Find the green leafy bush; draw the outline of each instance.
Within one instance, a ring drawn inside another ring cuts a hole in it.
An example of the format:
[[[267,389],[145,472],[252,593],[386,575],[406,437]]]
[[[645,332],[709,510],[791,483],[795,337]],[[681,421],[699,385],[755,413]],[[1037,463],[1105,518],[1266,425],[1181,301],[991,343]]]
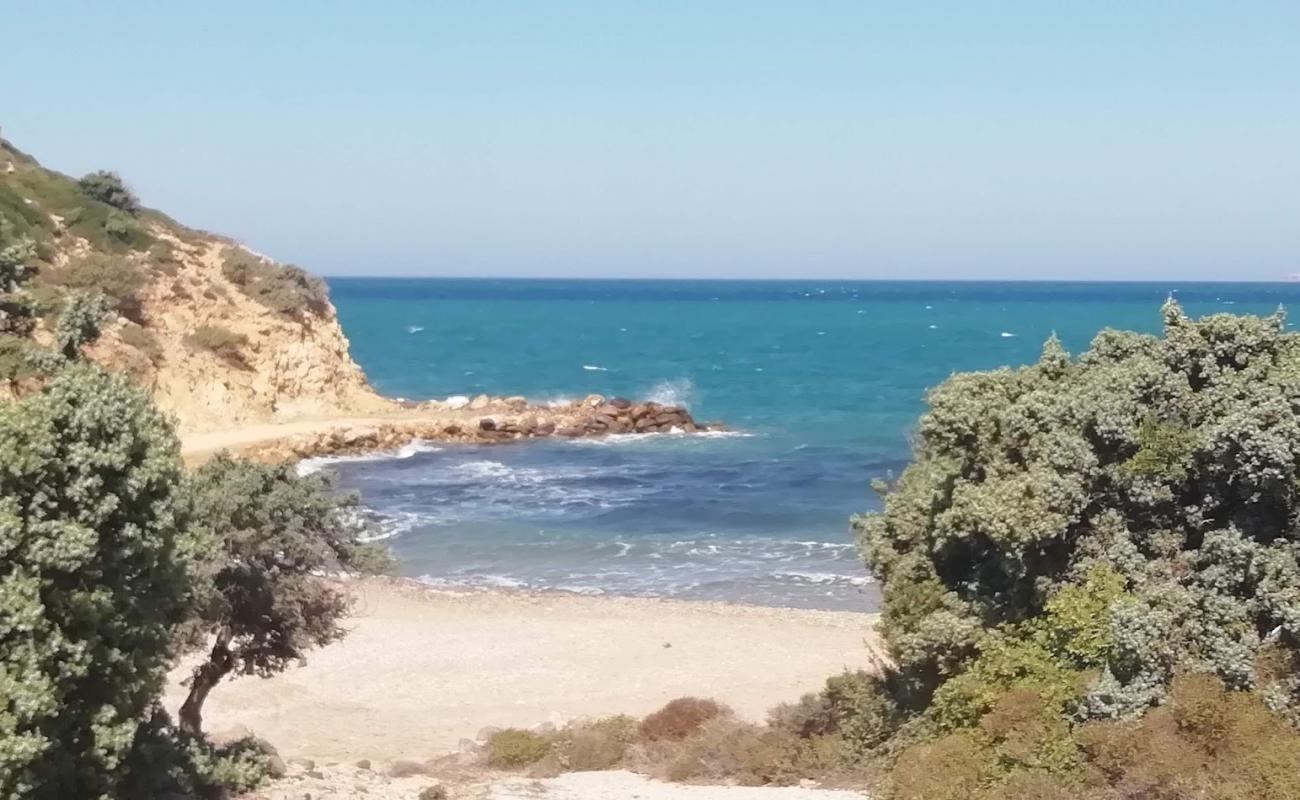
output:
[[[183,553],[178,444],[168,424],[143,393],[92,366],[74,365],[61,370],[36,394],[0,406],[0,583],[5,611],[0,617],[0,798],[55,798],[115,796],[122,763],[132,748],[139,724],[160,692],[167,665],[171,629],[185,614],[186,581]]]
[[[323,314],[328,307],[328,290],[324,281],[293,265],[280,265],[266,261],[240,248],[227,248],[223,255],[223,274],[251,298],[275,312],[287,315],[308,314]]]
[[[1062,691],[1067,671],[1090,672],[1077,709],[1086,718],[1132,717],[1161,700],[1178,665],[1211,671],[1236,688],[1254,687],[1252,666],[1270,630],[1289,652],[1300,646],[1300,597],[1288,588],[1300,584],[1300,563],[1290,539],[1300,536],[1300,405],[1296,402],[1300,360],[1300,337],[1286,332],[1282,314],[1264,318],[1217,315],[1193,322],[1171,301],[1164,307],[1164,337],[1104,330],[1076,361],[1051,339],[1037,364],[1020,369],[955,375],[929,395],[914,462],[885,497],[884,510],[856,521],[867,562],[884,587],[883,625],[912,714],[923,711],[941,686],[980,664],[980,669],[942,697],[1004,688],[1011,673],[1034,672]],[[1104,590],[1071,615],[1055,614],[1056,632],[1039,630],[1054,597],[1062,605],[1099,565],[1113,572]],[[1282,705],[1294,704],[1300,682],[1288,675],[1269,689]],[[967,708],[977,714],[987,703],[978,700]],[[1007,672],[1009,657],[1021,666]]]
[[[73,261],[66,266],[49,274],[48,281],[68,291],[80,290],[101,293],[112,301],[113,306],[121,315],[140,323],[142,312],[139,295],[148,281],[147,276],[140,267],[125,257],[99,253],[95,253]]]
[[[217,746],[200,737],[192,736],[177,729],[161,709],[157,709],[137,733],[133,747],[124,764],[124,777],[120,796],[124,798],[201,798],[205,800],[221,800],[256,789],[271,774],[274,755],[263,741],[247,737]]]
[[[516,769],[533,764],[541,760],[551,752],[552,742],[551,737],[521,729],[510,728],[494,733],[487,742],[487,761],[490,766],[505,769]]]
[[[97,340],[100,335],[102,326],[110,311],[112,304],[105,296],[97,292],[77,291],[70,296],[58,318],[55,327],[55,337],[60,354],[66,359],[74,360],[80,358],[82,347]]]
[[[38,349],[31,341],[25,338],[6,334],[0,334],[0,381],[13,382],[34,376],[40,372],[33,363],[31,357]]]
[[[89,197],[127,214],[133,215],[139,212],[140,206],[138,199],[115,172],[101,170],[84,176],[77,182],[81,191]]]

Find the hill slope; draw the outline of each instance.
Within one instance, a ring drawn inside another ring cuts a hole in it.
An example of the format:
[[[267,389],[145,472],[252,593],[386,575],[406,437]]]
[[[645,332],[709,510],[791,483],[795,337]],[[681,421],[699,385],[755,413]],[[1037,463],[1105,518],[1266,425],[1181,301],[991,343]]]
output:
[[[157,211],[142,208],[113,175],[100,173],[78,181],[43,167],[37,161],[0,138],[0,238],[10,241],[29,239],[36,244],[36,277],[27,287],[42,322],[28,335],[37,342],[49,343],[54,318],[68,292],[80,289],[100,290],[114,301],[116,314],[88,355],[109,367],[125,371],[151,390],[159,406],[174,415],[183,433],[249,424],[392,410],[392,404],[375,394],[353,359],[322,281],[295,267],[279,264],[220,236],[189,229]]]

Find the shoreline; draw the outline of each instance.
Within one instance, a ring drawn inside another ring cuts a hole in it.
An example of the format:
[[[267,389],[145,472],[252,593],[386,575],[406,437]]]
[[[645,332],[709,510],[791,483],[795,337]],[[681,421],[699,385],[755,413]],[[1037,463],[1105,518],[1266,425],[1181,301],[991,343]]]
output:
[[[498,444],[542,438],[591,438],[622,434],[693,433],[727,431],[723,423],[698,423],[684,407],[651,401],[639,402],[593,394],[579,401],[542,405],[534,404],[521,397],[461,397],[402,404],[394,400],[392,410],[380,415],[342,413],[325,417],[249,424],[230,429],[185,431],[180,434],[182,458],[188,466],[198,466],[223,449],[260,461],[296,461],[319,457],[360,455],[398,449],[416,441],[485,444]]]
[[[210,732],[244,726],[267,738],[286,756],[347,760],[411,758],[422,760],[455,750],[462,739],[475,739],[484,727],[532,727],[618,713],[643,715],[682,695],[711,696],[732,706],[742,717],[760,721],[771,707],[821,687],[827,677],[847,669],[872,669],[883,654],[874,630],[877,615],[863,612],[786,609],[705,601],[520,591],[462,591],[431,587],[409,578],[369,578],[346,581],[355,601],[345,640],[309,653],[306,664],[271,678],[239,677],[215,689],[204,717]],[[179,683],[187,674],[183,664],[170,674],[166,705],[173,712],[185,694]]]

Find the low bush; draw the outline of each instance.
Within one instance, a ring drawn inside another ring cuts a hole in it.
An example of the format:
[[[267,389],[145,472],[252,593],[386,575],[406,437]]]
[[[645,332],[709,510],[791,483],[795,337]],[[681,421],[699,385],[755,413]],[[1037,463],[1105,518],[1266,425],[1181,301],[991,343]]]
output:
[[[195,349],[210,351],[223,359],[243,363],[242,347],[247,343],[247,337],[219,325],[201,325],[183,339],[188,347]]]
[[[11,382],[16,382],[39,374],[39,370],[31,363],[30,356],[39,348],[27,338],[17,336],[0,334],[0,381]]]
[[[683,697],[672,700],[659,710],[646,717],[639,726],[639,735],[651,741],[663,739],[680,740],[698,731],[704,723],[717,717],[730,714],[730,709],[714,700],[691,697]]]
[[[111,300],[116,311],[129,319],[138,322],[142,321],[139,294],[147,282],[147,277],[140,267],[125,257],[96,253],[77,260],[58,270],[50,272],[46,280],[67,290],[97,291]]]
[[[85,175],[79,180],[77,185],[86,196],[126,213],[133,215],[139,212],[140,208],[139,200],[125,184],[119,175],[114,172],[101,170]]]
[[[564,771],[592,771],[610,769],[622,761],[630,745],[635,741],[637,734],[637,721],[632,717],[620,715],[571,724],[558,733],[554,738],[552,751],[558,766]]]
[[[158,241],[149,248],[148,255],[149,261],[155,271],[170,276],[176,275],[180,268],[181,263],[174,246],[169,241]]]
[[[1100,800],[1296,800],[1300,795],[1300,734],[1270,709],[1256,693],[1230,690],[1215,676],[1199,674],[1178,676],[1172,683],[1169,701],[1132,722],[1093,722],[1073,727],[1050,703],[1028,688],[1005,692],[975,726],[924,740],[902,750],[895,764],[884,796],[897,800],[1062,800],[1079,797]]]
[[[161,356],[161,348],[157,339],[152,332],[145,328],[137,325],[126,325],[119,332],[119,338],[126,344],[134,348],[144,355],[152,362],[157,362]]]
[[[880,678],[864,671],[848,671],[828,679],[822,692],[804,695],[797,703],[781,704],[770,711],[768,719],[769,726],[803,739],[839,734],[846,757],[852,761],[864,759],[870,751],[894,733],[903,722],[903,715]]]
[[[179,797],[218,800],[254,790],[272,773],[275,753],[263,742],[251,736],[218,746],[204,739],[180,732],[163,712],[156,713],[136,734],[135,742],[124,768],[126,776],[120,796],[134,798],[162,798]]]
[[[731,716],[719,716],[704,722],[692,735],[680,740],[663,740],[644,742],[635,761],[640,769],[656,777],[676,782],[715,783],[733,783],[750,786],[795,784],[804,779],[821,779],[840,770],[843,762],[839,736],[797,737],[787,732],[743,722]]]
[[[493,767],[505,769],[516,769],[536,763],[551,753],[553,741],[551,737],[525,730],[512,728],[496,732],[488,740],[486,745],[488,765]]]
[[[309,314],[322,314],[328,307],[328,290],[324,281],[293,265],[279,265],[262,259],[243,249],[231,247],[223,255],[223,275],[251,298],[274,312],[287,315]]]

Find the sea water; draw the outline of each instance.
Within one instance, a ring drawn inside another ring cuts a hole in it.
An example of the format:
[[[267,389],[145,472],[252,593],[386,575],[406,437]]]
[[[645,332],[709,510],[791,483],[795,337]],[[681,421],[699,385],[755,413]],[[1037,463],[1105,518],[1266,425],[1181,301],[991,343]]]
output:
[[[536,402],[558,402],[596,393],[687,405],[698,420],[725,420],[732,434],[627,436],[578,441],[546,440],[503,446],[412,445],[396,453],[330,463],[344,488],[356,490],[408,574],[440,586],[512,588],[705,599],[779,606],[871,610],[878,595],[855,547],[849,518],[879,508],[870,479],[897,475],[905,466],[926,390],[954,372],[1031,363],[1053,331],[1077,354],[1103,326],[1159,332],[1161,302],[1173,292],[1189,313],[1265,313],[1300,301],[1300,284],[1008,283],[333,279],[329,285],[354,356],[381,393],[413,399],[479,394],[524,395]]]

